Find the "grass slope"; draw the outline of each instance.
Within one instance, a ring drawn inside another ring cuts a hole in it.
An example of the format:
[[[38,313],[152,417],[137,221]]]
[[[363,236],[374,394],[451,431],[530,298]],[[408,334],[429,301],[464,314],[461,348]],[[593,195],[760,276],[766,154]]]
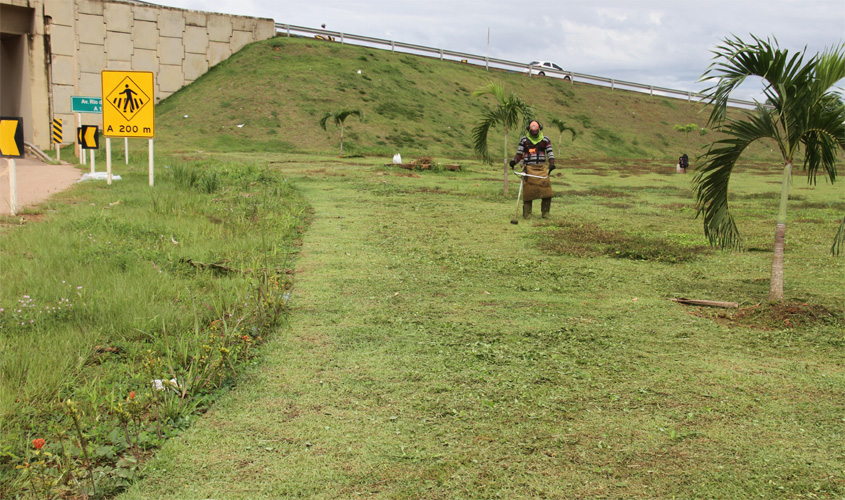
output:
[[[767,296],[769,252],[722,253],[703,246],[700,222],[693,219],[688,176],[667,175],[660,162],[633,164],[626,175],[600,162],[581,169],[567,169],[553,182],[558,192],[551,220],[508,224],[513,206],[498,196],[499,183],[475,165],[463,172],[409,174],[370,162],[314,161],[301,157],[263,155],[255,159],[276,163],[313,205],[314,218],[302,248],[290,328],[268,345],[264,360],[196,426],[166,445],[123,499],[392,498],[396,499],[553,498],[838,498],[845,494],[845,459],[841,446],[845,310],[841,303],[842,260],[825,255],[843,205],[832,186],[800,187],[795,195],[814,198],[794,201],[787,264],[787,294],[800,311],[779,318],[758,302]],[[737,173],[735,209],[750,247],[770,247],[777,188],[752,171]],[[681,296],[739,301],[743,309],[734,313],[681,306],[666,299]],[[637,237],[640,254],[622,251]],[[800,314],[801,303],[811,303],[813,314]],[[591,234],[597,224],[608,234]]]
[[[169,131],[156,137],[161,147],[192,151],[254,151],[339,153],[339,132],[332,125],[327,132],[318,127],[319,118],[328,111],[351,107],[363,111],[363,123],[353,116],[346,123],[344,152],[391,157],[395,153],[467,158],[473,156],[471,130],[485,108],[493,103],[487,98],[469,98],[473,91],[491,81],[503,84],[536,108],[538,118],[546,123],[545,133],[557,144],[560,134],[550,126],[551,119],[560,118],[579,132],[574,143],[567,132],[557,150],[560,158],[657,158],[672,165],[684,151],[694,158],[704,144],[718,137],[717,132],[684,134],[673,129],[674,125],[695,124],[704,128],[707,117],[700,104],[589,85],[502,71],[490,71],[474,66],[387,51],[300,38],[279,37],[248,46],[157,106],[157,120],[160,130]],[[503,130],[494,130],[489,137],[491,152],[501,154]],[[755,157],[767,154],[768,148],[758,144],[749,153]],[[511,134],[512,156],[519,134]]]

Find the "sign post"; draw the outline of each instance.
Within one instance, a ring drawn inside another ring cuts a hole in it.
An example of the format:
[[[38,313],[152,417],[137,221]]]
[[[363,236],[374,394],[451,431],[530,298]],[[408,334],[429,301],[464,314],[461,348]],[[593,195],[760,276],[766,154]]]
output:
[[[86,159],[82,147],[81,143],[78,139],[75,143],[75,152],[77,156],[81,161],[81,164],[86,164]],[[81,113],[76,113],[77,120],[76,122],[77,126],[77,131],[82,127],[81,118]]]
[[[130,137],[149,139],[149,152],[150,186],[153,186],[153,172],[154,102],[154,76],[152,72],[129,71],[112,71],[106,70],[101,72],[102,92],[105,102],[103,109],[103,120],[104,134],[107,138],[114,137],[122,137],[126,139]],[[128,139],[125,143],[127,160],[128,162]]]
[[[10,211],[12,216],[16,215],[17,209],[17,191],[16,170],[16,166],[14,158],[8,158],[7,161],[9,169],[10,195]]]
[[[149,139],[148,151],[149,165],[149,186],[153,187],[154,183],[154,150],[153,139]]]
[[[15,158],[23,158],[24,154],[23,123],[23,117],[0,117],[0,156],[7,159],[9,170],[10,192],[10,205],[11,215],[16,215],[17,211],[17,194],[16,169]]]
[[[106,140],[106,163],[107,181],[107,185],[111,185],[112,183],[111,155],[111,139],[107,137]]]

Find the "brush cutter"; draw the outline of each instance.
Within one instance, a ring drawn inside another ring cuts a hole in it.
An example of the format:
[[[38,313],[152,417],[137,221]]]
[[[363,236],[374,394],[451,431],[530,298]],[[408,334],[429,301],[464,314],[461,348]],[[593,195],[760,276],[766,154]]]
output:
[[[521,172],[516,172],[512,171],[512,173],[520,177],[520,185],[517,199],[516,204],[516,208],[514,217],[511,221],[511,224],[517,225],[518,223],[519,204],[523,189],[524,177],[531,177],[541,179],[547,179],[548,176],[543,177],[529,174]]]

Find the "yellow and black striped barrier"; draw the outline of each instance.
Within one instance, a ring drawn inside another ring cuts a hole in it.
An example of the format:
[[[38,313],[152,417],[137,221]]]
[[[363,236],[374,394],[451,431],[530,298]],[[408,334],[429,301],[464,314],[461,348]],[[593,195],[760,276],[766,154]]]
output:
[[[62,144],[63,140],[62,119],[58,118],[54,118],[52,121],[52,142],[55,144]]]

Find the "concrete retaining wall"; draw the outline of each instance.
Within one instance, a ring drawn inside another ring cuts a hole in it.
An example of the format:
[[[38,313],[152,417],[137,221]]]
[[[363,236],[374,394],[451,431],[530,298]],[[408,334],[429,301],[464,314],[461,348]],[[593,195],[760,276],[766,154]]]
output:
[[[26,124],[27,138],[40,147],[49,147],[49,124],[52,117],[63,118],[65,131],[74,130],[75,118],[71,111],[70,96],[102,97],[100,72],[104,70],[152,71],[155,76],[155,101],[160,101],[198,78],[216,64],[224,60],[247,44],[273,37],[275,33],[274,20],[185,10],[128,1],[78,0],[0,0],[2,4],[25,5],[36,10],[36,18],[30,45],[30,72],[24,85],[28,84],[33,104],[32,125]],[[85,124],[101,124],[101,115],[82,114]],[[65,142],[71,142],[66,132]]]

